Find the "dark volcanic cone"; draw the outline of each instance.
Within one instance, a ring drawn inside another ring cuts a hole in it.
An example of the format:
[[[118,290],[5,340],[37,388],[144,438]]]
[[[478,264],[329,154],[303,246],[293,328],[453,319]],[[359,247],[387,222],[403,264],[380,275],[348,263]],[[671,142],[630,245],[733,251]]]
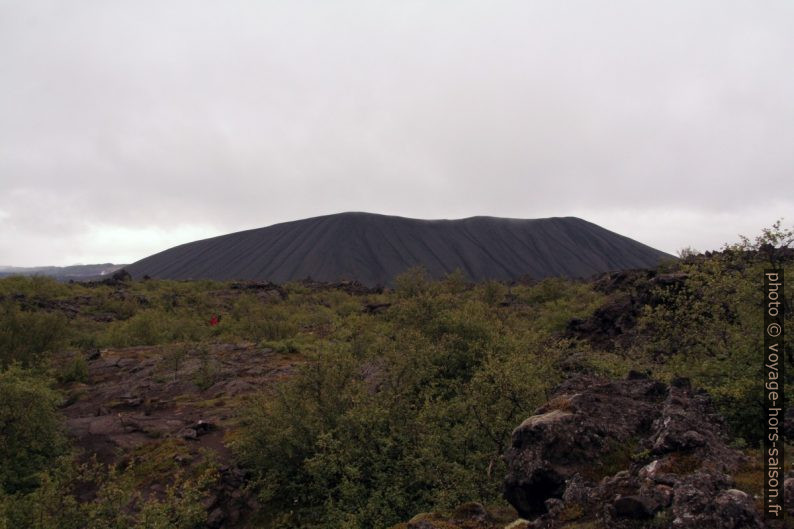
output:
[[[524,220],[490,217],[474,217],[457,220],[422,220],[365,213],[343,213],[312,218],[234,233],[181,245],[150,256],[125,268],[136,278],[148,277],[173,279],[262,280],[281,282],[310,278],[321,281],[357,280],[367,285],[388,285],[397,275],[414,266],[423,265],[432,277],[440,277],[460,268],[470,280],[512,280],[527,276],[538,279],[553,276],[570,277],[586,277],[607,271],[653,267],[669,255],[583,220],[572,217]]]

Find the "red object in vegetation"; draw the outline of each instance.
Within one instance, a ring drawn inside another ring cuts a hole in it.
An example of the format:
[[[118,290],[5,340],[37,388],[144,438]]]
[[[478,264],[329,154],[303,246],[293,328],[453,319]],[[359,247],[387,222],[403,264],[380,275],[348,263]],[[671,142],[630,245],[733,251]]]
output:
[[[220,319],[218,315],[213,314],[210,320],[210,326],[215,326],[219,323]]]

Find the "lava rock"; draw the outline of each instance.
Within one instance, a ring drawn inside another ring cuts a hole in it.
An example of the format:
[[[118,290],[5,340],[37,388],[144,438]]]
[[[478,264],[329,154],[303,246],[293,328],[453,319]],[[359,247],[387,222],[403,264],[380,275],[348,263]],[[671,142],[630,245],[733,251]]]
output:
[[[651,519],[659,509],[660,505],[655,501],[647,497],[633,496],[622,496],[616,499],[613,503],[615,515],[619,517],[637,519]]]
[[[708,394],[692,389],[690,382],[681,378],[669,386],[637,373],[631,373],[627,379],[612,381],[588,375],[581,375],[568,380],[553,391],[552,398],[514,430],[510,446],[505,455],[508,470],[504,483],[504,496],[529,523],[529,527],[563,527],[568,506],[581,510],[583,518],[596,520],[609,529],[627,529],[652,518],[659,528],[755,529],[763,527],[751,497],[733,487],[731,475],[746,460],[741,452],[728,446],[724,421],[716,413]],[[794,478],[790,478],[789,495],[794,496]]]

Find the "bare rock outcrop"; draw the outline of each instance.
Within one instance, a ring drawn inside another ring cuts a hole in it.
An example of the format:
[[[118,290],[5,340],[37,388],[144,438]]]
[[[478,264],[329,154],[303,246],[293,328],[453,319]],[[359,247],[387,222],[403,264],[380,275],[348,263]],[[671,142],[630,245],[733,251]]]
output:
[[[667,385],[633,372],[626,380],[611,381],[591,376],[581,376],[565,382],[556,390],[553,398],[514,430],[511,447],[506,454],[508,473],[505,480],[505,496],[523,518],[530,520],[528,527],[545,528],[563,527],[572,520],[591,520],[614,529],[635,527],[644,520],[660,528],[692,529],[699,528],[730,529],[750,529],[763,527],[752,497],[736,488],[731,475],[743,463],[744,455],[726,444],[724,422],[714,411],[709,395],[692,389],[687,380],[679,379]]]

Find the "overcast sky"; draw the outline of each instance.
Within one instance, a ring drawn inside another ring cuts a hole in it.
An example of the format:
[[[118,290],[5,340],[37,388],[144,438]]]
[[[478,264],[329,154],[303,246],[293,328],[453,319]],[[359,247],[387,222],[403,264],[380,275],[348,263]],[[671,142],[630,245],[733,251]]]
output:
[[[185,241],[306,217],[351,210],[427,218],[457,218],[478,215],[519,217],[578,216],[671,253],[689,245],[705,251],[736,240],[739,233],[754,235],[780,217],[794,225],[794,1],[646,1],[638,0],[403,1],[81,0],[0,0],[0,265],[61,265],[96,262],[130,262]]]

